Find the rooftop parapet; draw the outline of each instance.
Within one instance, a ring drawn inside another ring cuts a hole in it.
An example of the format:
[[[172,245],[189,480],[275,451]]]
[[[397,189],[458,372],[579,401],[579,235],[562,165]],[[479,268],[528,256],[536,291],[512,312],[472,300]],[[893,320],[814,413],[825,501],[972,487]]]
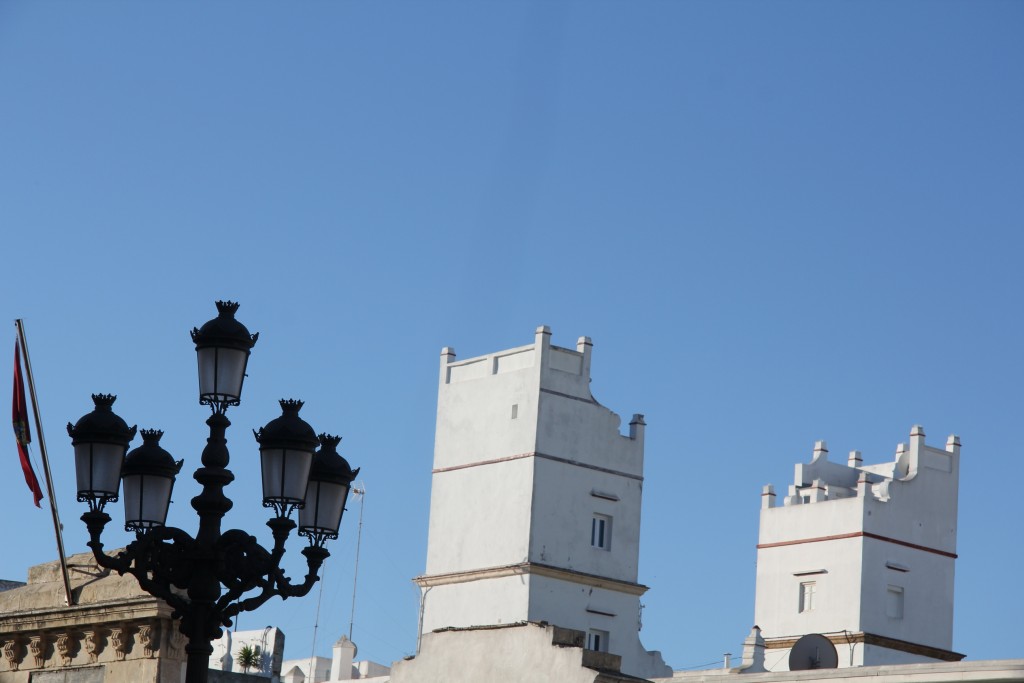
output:
[[[907,482],[913,480],[923,468],[951,474],[956,470],[955,459],[959,457],[960,439],[956,434],[948,436],[944,449],[928,446],[925,442],[925,433],[922,425],[915,425],[911,428],[909,443],[898,443],[893,461],[872,465],[865,465],[860,450],[850,451],[846,464],[829,461],[827,443],[823,440],[815,441],[810,463],[796,463],[793,483],[783,501],[785,506],[822,502],[853,497],[865,497],[869,492],[874,499],[884,502],[890,500],[893,481]],[[769,485],[762,492],[762,509],[775,507],[775,489]]]
[[[457,361],[454,347],[445,347],[441,350],[440,367],[440,383],[444,385],[475,380],[511,372],[531,370],[539,375],[542,387],[592,401],[589,388],[593,343],[590,337],[582,336],[577,339],[575,349],[557,346],[551,343],[551,328],[545,325],[536,327],[534,343],[463,360]]]

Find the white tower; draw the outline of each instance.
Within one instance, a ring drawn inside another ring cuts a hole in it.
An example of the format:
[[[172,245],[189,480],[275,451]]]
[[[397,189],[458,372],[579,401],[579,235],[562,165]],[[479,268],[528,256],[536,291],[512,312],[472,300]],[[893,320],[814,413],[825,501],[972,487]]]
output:
[[[426,574],[416,579],[422,591],[421,634],[445,627],[467,627],[540,621],[587,632],[587,647],[622,656],[622,672],[647,677],[672,675],[657,652],[647,652],[639,642],[639,597],[647,588],[637,582],[643,457],[644,420],[640,414],[632,417],[628,437],[619,433],[621,418],[595,401],[589,389],[592,344],[586,336],[578,340],[575,350],[551,346],[549,327],[537,328],[534,344],[457,362],[452,348],[442,349]]]
[[[766,640],[766,666],[773,671],[787,670],[789,649],[798,637],[811,633],[822,633],[836,645],[840,667],[960,660],[964,656],[951,651],[960,441],[950,435],[944,450],[925,445],[924,429],[914,426],[908,443],[898,445],[895,461],[864,467],[859,450],[851,452],[846,464],[830,462],[825,442],[817,441],[811,463],[796,465],[795,480],[781,506],[776,506],[774,488],[766,486],[763,493],[757,561],[755,620]]]

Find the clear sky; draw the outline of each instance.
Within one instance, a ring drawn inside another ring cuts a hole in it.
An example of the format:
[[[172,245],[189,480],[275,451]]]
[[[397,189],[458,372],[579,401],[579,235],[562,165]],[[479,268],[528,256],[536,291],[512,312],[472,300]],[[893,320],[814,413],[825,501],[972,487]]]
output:
[[[439,349],[451,344],[462,358],[531,342],[536,325],[551,325],[555,345],[594,338],[593,395],[622,416],[643,412],[648,422],[640,581],[648,585],[641,638],[677,669],[706,663],[738,650],[751,625],[760,487],[791,483],[794,462],[809,461],[815,439],[827,439],[835,458],[859,448],[868,462],[887,461],[917,422],[935,445],[955,431],[963,440],[954,648],[973,659],[1020,657],[1021,537],[1024,238],[1024,4],[1017,2],[158,2],[33,2],[0,2],[0,208],[3,318],[25,318],[69,551],[86,550],[65,423],[91,410],[90,392],[117,393],[116,410],[131,424],[165,429],[164,446],[185,462],[170,522],[194,529],[192,472],[204,443],[206,410],[196,403],[195,355],[187,331],[213,316],[215,298],[239,300],[239,319],[259,333],[241,407],[230,411],[234,509],[226,521],[268,538],[259,501],[258,451],[249,431],[278,415],[277,398],[304,398],[303,415],[317,430],[343,434],[342,451],[361,471],[367,492],[354,636],[360,656],[387,663],[415,651],[418,594],[410,579],[424,570]],[[29,566],[55,557],[48,512],[32,508],[10,435],[0,471],[0,512],[8,524],[0,578],[23,579]],[[326,571],[315,651],[322,655],[348,629],[358,506],[351,506]],[[243,615],[240,628],[282,627],[289,659],[310,655],[317,604],[317,594]],[[114,523],[105,537],[111,548],[129,539]]]

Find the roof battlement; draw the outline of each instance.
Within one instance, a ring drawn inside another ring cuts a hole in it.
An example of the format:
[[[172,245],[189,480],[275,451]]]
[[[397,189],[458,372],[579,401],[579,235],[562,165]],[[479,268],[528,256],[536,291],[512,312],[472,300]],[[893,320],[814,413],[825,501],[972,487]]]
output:
[[[456,361],[455,348],[445,346],[441,351],[442,384],[452,384],[534,367],[547,377],[556,376],[562,380],[585,387],[589,385],[591,352],[593,347],[591,337],[579,336],[575,349],[551,345],[551,329],[543,324],[536,329],[534,343],[463,360]]]
[[[782,501],[783,506],[795,506],[858,497],[887,503],[893,495],[894,483],[905,484],[915,480],[921,472],[926,470],[939,473],[954,474],[958,472],[960,438],[954,434],[949,436],[943,449],[926,445],[924,429],[919,425],[913,425],[908,443],[898,443],[893,461],[864,466],[861,450],[850,450],[845,464],[831,461],[826,441],[815,441],[811,462],[795,464],[794,479]],[[762,491],[762,509],[776,508],[775,487],[767,484]]]

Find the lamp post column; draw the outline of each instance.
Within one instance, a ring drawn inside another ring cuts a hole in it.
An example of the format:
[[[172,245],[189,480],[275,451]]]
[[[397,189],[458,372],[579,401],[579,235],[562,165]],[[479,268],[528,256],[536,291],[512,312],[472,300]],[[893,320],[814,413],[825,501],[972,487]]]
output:
[[[220,628],[219,618],[215,618],[215,606],[221,595],[221,584],[216,572],[216,545],[221,536],[221,520],[234,503],[224,495],[223,490],[235,477],[227,468],[229,457],[225,435],[230,422],[223,413],[214,412],[207,421],[211,433],[202,454],[202,465],[193,476],[203,487],[202,493],[192,499],[191,504],[200,518],[196,541],[192,549],[193,577],[188,589],[192,608],[183,617],[182,631],[188,636],[186,683],[205,683],[210,657],[213,651],[212,641],[218,637]]]

